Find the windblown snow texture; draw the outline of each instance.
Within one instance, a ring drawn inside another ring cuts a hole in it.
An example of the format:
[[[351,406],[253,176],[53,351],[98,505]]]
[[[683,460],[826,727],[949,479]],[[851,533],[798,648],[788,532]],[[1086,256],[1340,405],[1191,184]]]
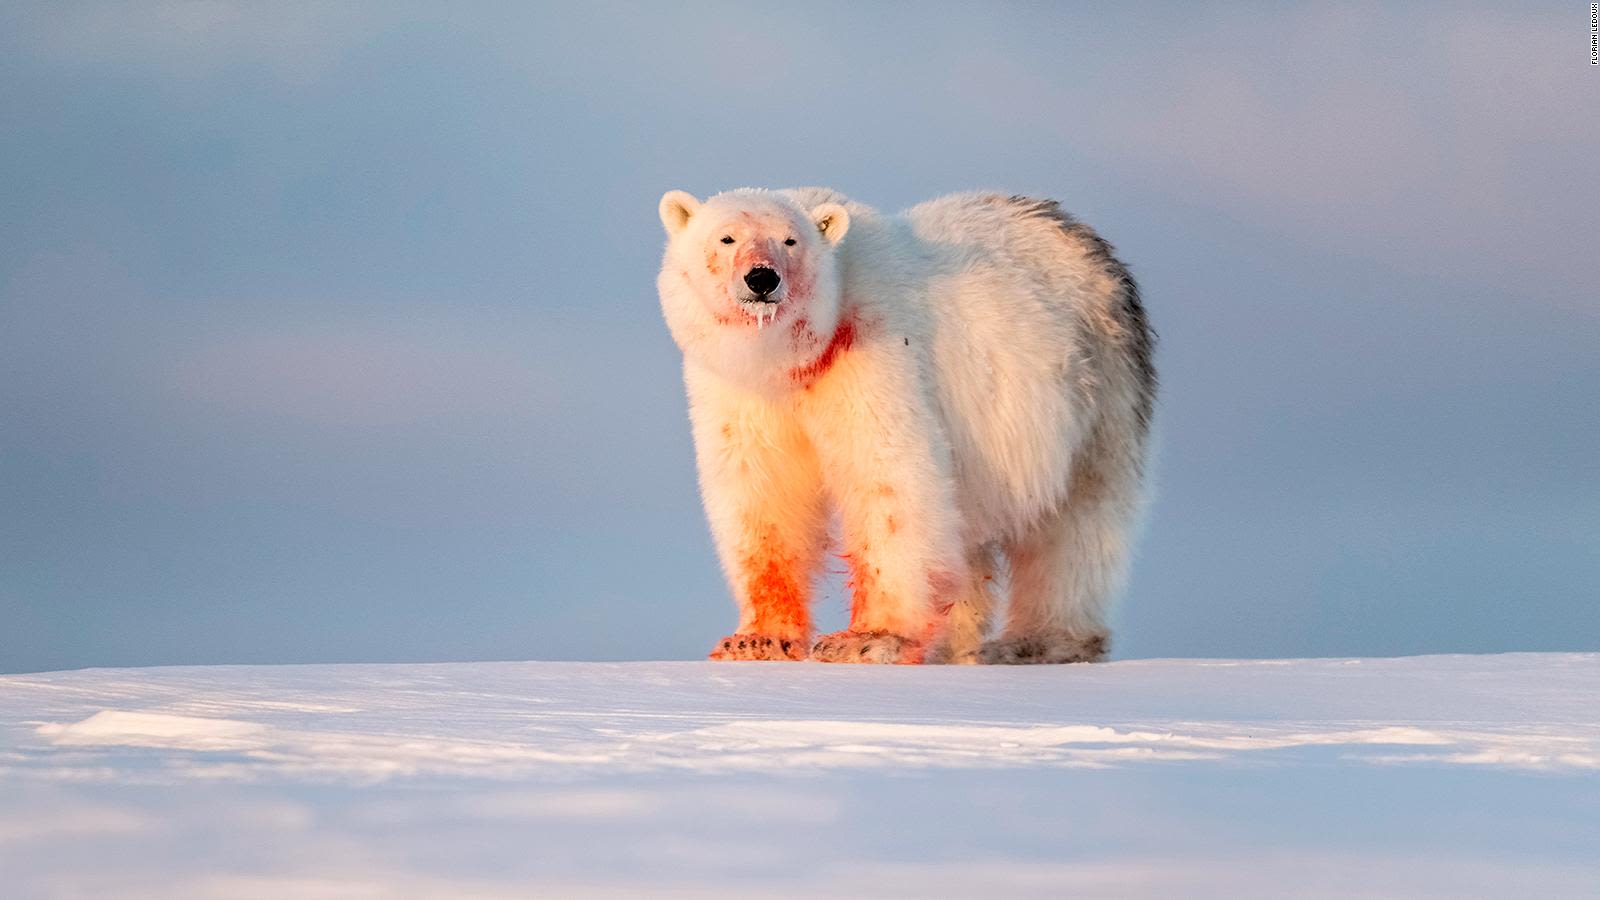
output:
[[[831,667],[811,664],[527,663],[186,668],[84,671],[0,677],[0,867],[7,897],[562,897],[719,893],[759,896],[1349,896],[1593,896],[1600,877],[1600,654],[1533,654],[1483,657],[1269,661],[1134,661],[1088,666],[1013,668]]]

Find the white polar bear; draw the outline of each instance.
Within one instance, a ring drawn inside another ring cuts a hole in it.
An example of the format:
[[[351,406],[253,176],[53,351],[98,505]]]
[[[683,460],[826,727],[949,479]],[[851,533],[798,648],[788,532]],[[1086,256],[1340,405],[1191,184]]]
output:
[[[984,193],[950,195],[889,217],[823,188],[729,191],[702,203],[681,190],[665,194],[658,209],[669,238],[657,284],[666,321],[682,352],[705,511],[741,617],[735,634],[717,643],[712,659],[812,659],[836,662],[923,662],[1056,663],[1099,659],[1107,651],[1107,610],[1126,564],[1130,527],[1140,504],[1145,444],[1154,395],[1152,340],[1136,286],[1107,243],[1048,201]],[[830,545],[830,517],[837,515],[853,593],[849,629],[811,641],[810,595]],[[996,639],[983,643],[992,605],[991,588],[1001,556],[1010,566],[1006,625]]]

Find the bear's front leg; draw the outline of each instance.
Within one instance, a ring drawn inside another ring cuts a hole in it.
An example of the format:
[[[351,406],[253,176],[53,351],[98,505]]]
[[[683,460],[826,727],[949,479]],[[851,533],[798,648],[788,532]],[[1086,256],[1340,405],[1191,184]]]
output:
[[[741,613],[737,632],[718,641],[708,657],[713,660],[801,660],[806,658],[812,629],[809,610],[811,570],[774,520],[775,509],[762,513],[759,509],[743,515],[744,524],[730,538],[734,547],[729,579]]]
[[[686,375],[704,506],[721,562],[740,615],[736,632],[717,641],[708,657],[714,660],[799,660],[807,658],[812,634],[810,610],[813,582],[827,547],[827,518],[816,454],[791,412],[767,400],[721,381],[717,376],[688,364]]]
[[[860,663],[921,663],[939,635],[956,596],[968,579],[968,565],[959,540],[960,523],[950,448],[909,341],[897,335],[878,341],[869,332],[822,377],[805,391],[801,411],[821,459],[824,479],[839,511],[853,597],[848,629],[819,638],[810,657],[823,662]]]

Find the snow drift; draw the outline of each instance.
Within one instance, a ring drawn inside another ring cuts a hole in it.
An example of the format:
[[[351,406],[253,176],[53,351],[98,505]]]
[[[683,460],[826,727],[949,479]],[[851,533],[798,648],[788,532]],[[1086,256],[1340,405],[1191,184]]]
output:
[[[8,896],[239,897],[491,897],[703,894],[881,896],[1283,896],[1592,895],[1600,877],[1600,654],[1520,654],[1510,656],[1258,661],[1142,660],[1087,666],[1008,668],[833,667],[815,664],[521,663],[182,668],[84,671],[0,677],[0,865]]]

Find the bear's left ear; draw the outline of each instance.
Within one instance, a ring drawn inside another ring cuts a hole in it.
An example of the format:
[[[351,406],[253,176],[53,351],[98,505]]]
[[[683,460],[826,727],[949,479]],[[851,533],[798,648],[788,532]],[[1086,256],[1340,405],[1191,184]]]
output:
[[[658,212],[664,227],[670,237],[675,237],[687,224],[701,203],[692,195],[682,190],[672,190],[664,194],[659,203]]]
[[[837,203],[828,202],[820,204],[811,211],[812,220],[825,240],[832,244],[837,244],[844,236],[848,230],[851,218],[845,207]]]

